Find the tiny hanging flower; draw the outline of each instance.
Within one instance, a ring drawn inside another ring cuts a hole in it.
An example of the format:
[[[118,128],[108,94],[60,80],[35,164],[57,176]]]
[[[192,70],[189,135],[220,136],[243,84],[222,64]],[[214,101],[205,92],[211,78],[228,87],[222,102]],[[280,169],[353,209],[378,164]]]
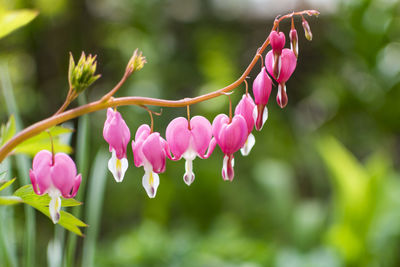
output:
[[[48,194],[51,199],[49,205],[49,209],[50,217],[55,225],[60,220],[61,196],[65,198],[72,198],[77,194],[81,181],[81,174],[77,175],[76,165],[68,155],[64,153],[58,153],[54,155],[50,152],[46,150],[42,150],[36,154],[33,160],[32,168],[29,173],[34,192],[38,195]]]
[[[297,59],[295,55],[292,50],[285,48],[282,51],[281,59],[282,57],[282,63],[280,72],[280,76],[277,78],[272,74],[273,78],[277,81],[278,85],[277,103],[282,109],[287,105],[288,99],[286,91],[286,83],[294,71],[296,67]],[[267,53],[265,60],[265,64],[268,71],[271,75],[273,72],[273,55],[271,51]]]
[[[298,35],[296,30],[294,26],[293,19],[292,20],[292,26],[289,34],[290,40],[291,49],[297,58],[298,56]]]
[[[274,57],[273,58],[273,73],[275,77],[279,77],[280,75],[281,63],[281,59],[282,49],[284,48],[285,42],[286,41],[285,36],[283,32],[272,31],[270,34],[269,39],[270,39],[270,43]]]
[[[260,131],[265,123],[268,117],[268,113],[267,104],[271,93],[272,87],[272,82],[267,73],[264,66],[260,72],[254,80],[252,89],[253,91],[256,106],[253,110],[253,118],[255,122],[255,126],[258,131]]]
[[[222,176],[225,181],[227,180],[232,181],[234,177],[234,158],[233,154],[241,148],[245,144],[248,134],[248,130],[246,120],[240,115],[235,115],[231,120],[227,115],[223,114],[219,114],[214,120],[212,126],[212,131],[217,143],[220,147],[224,155],[222,172]]]
[[[161,173],[165,171],[166,157],[168,150],[168,145],[166,141],[156,132],[152,132],[149,126],[143,123],[138,129],[135,136],[135,140],[132,143],[132,147],[134,158],[134,163],[136,167],[144,166],[145,173],[142,180],[142,184],[150,198],[154,198],[156,194],[159,183],[159,178],[158,173]]]
[[[255,121],[253,117],[254,110],[256,109],[256,106],[253,100],[250,95],[246,94],[244,94],[235,109],[235,115],[241,115],[245,120],[247,124],[248,134],[248,136],[245,143],[241,149],[240,150],[243,156],[247,156],[250,152],[255,143],[255,138],[253,134],[251,133],[254,127],[255,123]]]
[[[122,182],[126,171],[128,167],[128,163],[126,151],[130,138],[130,131],[124,120],[119,112],[112,109],[108,107],[107,114],[107,118],[104,125],[103,131],[103,135],[104,139],[108,142],[109,146],[109,151],[113,153],[108,163],[108,167],[117,182]]]
[[[201,116],[195,116],[190,121],[190,127],[187,119],[182,117],[176,118],[169,123],[166,130],[166,139],[170,149],[174,156],[173,160],[178,160],[183,157],[186,160],[185,165],[185,173],[183,177],[185,183],[189,185],[194,181],[195,177],[193,170],[192,162],[197,156],[203,159],[209,158],[214,149],[216,144],[215,139],[212,139],[212,127],[209,121],[205,118]]]

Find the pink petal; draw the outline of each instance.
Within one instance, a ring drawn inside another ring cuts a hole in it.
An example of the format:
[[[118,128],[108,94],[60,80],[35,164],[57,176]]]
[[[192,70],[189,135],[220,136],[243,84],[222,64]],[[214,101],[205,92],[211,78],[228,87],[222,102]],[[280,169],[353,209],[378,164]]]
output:
[[[281,61],[281,65],[280,74],[278,79],[274,79],[279,83],[285,83],[290,77],[294,71],[296,67],[297,59],[295,55],[292,50],[286,48],[282,50]],[[265,60],[265,64],[269,74],[270,74],[275,78],[273,74],[273,68],[274,56],[272,51],[269,51],[266,56]]]
[[[153,167],[153,171],[157,173],[160,173],[165,171],[165,164],[166,160],[165,147],[163,143],[163,139],[161,138],[159,133],[154,132],[145,140],[143,144],[142,149],[143,154],[147,160],[152,166]]]
[[[227,115],[223,114],[219,114],[220,115],[216,115],[218,116],[214,118],[212,125],[212,133],[218,144],[220,143],[219,138],[219,134],[223,125],[229,123],[229,118]]]
[[[273,49],[273,51],[279,54],[281,53],[283,48],[285,44],[285,36],[283,32],[272,31],[269,36],[271,48]]]
[[[269,97],[271,93],[272,87],[272,82],[267,73],[266,72],[265,67],[263,67],[260,72],[255,79],[253,83],[252,89],[254,94],[255,104],[260,105],[266,105],[268,102]]]
[[[150,134],[151,130],[149,126],[145,124],[142,124],[138,129],[135,135],[135,141],[132,141],[132,147],[134,159],[134,163],[136,167],[138,167],[143,166],[145,158],[142,152],[142,148],[144,141]]]
[[[57,153],[55,156],[55,163],[50,172],[53,184],[62,194],[64,196],[69,196],[74,186],[76,176],[77,172],[75,164],[71,158],[67,154],[63,153]]]
[[[41,194],[46,193],[47,189],[51,186],[52,182],[50,174],[50,169],[53,163],[52,160],[52,155],[49,151],[45,150],[42,150],[36,154],[33,160],[32,169],[30,173],[31,180],[33,185],[33,181],[34,179],[36,189],[35,192]],[[33,180],[31,179],[34,178]]]
[[[190,120],[191,128],[192,140],[195,151],[197,152],[199,156],[204,156],[209,145],[212,137],[212,128],[211,124],[205,117],[201,116],[195,116]]]
[[[224,154],[232,154],[239,150],[245,143],[248,135],[247,129],[247,125],[245,119],[240,115],[235,115],[232,120],[231,124],[224,124],[221,129],[219,135],[219,140],[220,140],[219,144]]]
[[[107,113],[107,118],[103,130],[103,136],[105,140],[109,143],[109,147],[110,153],[113,148],[116,152],[117,158],[120,159],[126,157],[126,151],[127,145],[130,139],[130,131],[128,127],[123,119],[121,115],[118,111],[114,111],[110,108],[108,108]]]
[[[187,119],[182,117],[178,117],[171,121],[167,127],[166,132],[166,139],[170,149],[172,153],[173,153],[177,160],[181,158],[182,154],[188,149],[191,135],[190,129],[189,131],[188,127],[188,123]]]
[[[248,130],[249,135],[252,131],[254,127],[253,111],[255,106],[255,104],[253,100],[250,95],[248,95],[244,94],[235,109],[235,115],[242,115],[243,117],[246,121]]]

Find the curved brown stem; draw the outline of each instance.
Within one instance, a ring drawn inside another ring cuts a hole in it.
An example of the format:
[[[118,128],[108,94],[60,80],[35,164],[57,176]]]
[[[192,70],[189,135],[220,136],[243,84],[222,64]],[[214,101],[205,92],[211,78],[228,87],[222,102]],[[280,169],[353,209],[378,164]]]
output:
[[[184,107],[205,101],[214,98],[231,91],[240,85],[246,78],[257,62],[260,54],[262,54],[269,44],[269,38],[267,38],[259,49],[242,75],[233,83],[225,87],[207,94],[188,99],[186,98],[178,100],[168,100],[144,97],[128,97],[112,98],[112,96],[123,84],[127,78],[125,74],[119,83],[107,94],[99,100],[67,111],[59,112],[52,116],[36,123],[24,129],[12,138],[0,148],[0,163],[4,160],[9,153],[18,145],[24,141],[51,127],[82,115],[111,107],[114,107],[126,105],[140,105],[138,106],[148,105],[166,107]],[[311,14],[315,15],[318,11],[310,10],[306,10],[299,12],[295,12],[279,17],[275,22],[271,30],[275,30],[276,28],[283,19],[290,18],[295,15]]]

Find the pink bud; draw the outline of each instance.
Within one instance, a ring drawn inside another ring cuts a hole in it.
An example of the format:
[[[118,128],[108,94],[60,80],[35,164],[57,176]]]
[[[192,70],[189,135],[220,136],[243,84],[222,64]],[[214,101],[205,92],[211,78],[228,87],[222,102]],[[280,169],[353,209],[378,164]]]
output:
[[[246,120],[240,115],[236,115],[233,117],[231,123],[229,117],[224,114],[219,114],[214,120],[212,126],[212,131],[217,143],[220,147],[222,151],[225,155],[223,163],[222,174],[224,180],[228,180],[232,181],[234,177],[233,164],[233,154],[241,148],[245,144],[248,134],[248,130]]]
[[[52,153],[46,150],[42,150],[35,155],[32,168],[29,173],[34,192],[39,195],[42,195],[46,193],[50,196],[51,200],[49,206],[50,216],[54,223],[57,223],[60,217],[61,200],[60,196],[67,198],[72,198],[77,194],[81,181],[81,174],[77,175],[76,165],[68,155],[64,153],[58,153],[53,157]]]
[[[183,177],[186,184],[189,185],[194,181],[195,176],[192,169],[192,162],[197,156],[204,159],[209,157],[214,149],[216,144],[215,139],[212,140],[212,127],[209,121],[205,118],[201,116],[195,116],[190,121],[190,130],[189,128],[189,124],[186,118],[180,117],[176,118],[169,123],[166,130],[166,139],[170,149],[174,156],[173,160],[178,160],[182,157],[186,160],[185,167],[186,171]],[[208,150],[206,155],[207,148]]]
[[[130,131],[124,120],[119,112],[112,109],[108,107],[107,114],[107,118],[104,125],[103,132],[103,136],[105,140],[109,143],[109,151],[113,153],[108,163],[108,167],[117,182],[122,182],[125,173],[128,167],[128,162],[126,153],[127,145],[130,139]]]
[[[255,79],[253,83],[253,88],[252,86],[255,102],[257,107],[253,109],[253,118],[255,122],[255,126],[258,131],[261,130],[267,118],[268,111],[266,106],[268,102],[271,93],[272,87],[272,82],[267,73],[266,72],[265,67],[263,67],[260,72]]]
[[[165,171],[166,156],[168,152],[168,145],[166,141],[161,137],[159,133],[155,132],[151,133],[151,129],[148,125],[142,124],[138,129],[135,136],[135,141],[132,141],[132,147],[134,158],[134,162],[136,167],[144,166],[145,174],[142,180],[142,184],[150,198],[154,198],[156,194],[157,189],[159,185],[159,178],[158,173],[161,173]]]
[[[271,48],[272,48],[273,52],[280,55],[285,44],[285,36],[283,32],[271,31],[271,32],[269,36]]]
[[[298,55],[298,37],[297,32],[295,28],[292,28],[289,33],[291,44],[291,48],[297,59]]]

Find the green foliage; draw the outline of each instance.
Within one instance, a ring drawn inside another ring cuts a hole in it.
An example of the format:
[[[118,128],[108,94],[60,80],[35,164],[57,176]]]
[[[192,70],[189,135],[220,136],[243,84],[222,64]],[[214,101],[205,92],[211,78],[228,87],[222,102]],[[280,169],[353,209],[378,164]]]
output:
[[[48,207],[50,200],[47,194],[40,196],[36,195],[33,190],[32,185],[27,185],[20,188],[14,192],[14,196],[21,198],[24,203],[29,205],[38,210],[50,218],[49,208]],[[58,223],[60,225],[66,229],[76,234],[81,236],[83,235],[79,227],[87,227],[86,224],[69,213],[62,210],[60,213],[61,214],[60,219]],[[62,207],[70,207],[75,206],[83,204],[82,203],[73,199],[62,199],[61,204]]]
[[[45,131],[23,142],[17,146],[14,150],[15,153],[19,153],[28,155],[33,157],[35,155],[41,150],[47,150],[51,151],[52,149],[51,140],[48,132]],[[63,152],[69,154],[72,152],[72,148],[68,145],[62,142],[60,136],[62,135],[71,133],[73,130],[59,126],[55,126],[48,130],[52,136],[54,149],[54,153]]]
[[[0,176],[3,176],[0,179],[0,191],[4,190],[6,188],[12,184],[15,180],[17,178],[14,178],[8,181],[3,180],[4,175],[5,177],[6,172],[2,172],[4,173],[0,174]]]
[[[15,135],[16,129],[15,119],[14,116],[10,116],[8,121],[6,124],[2,124],[0,130],[0,146],[2,146],[4,144]]]
[[[33,20],[39,13],[38,11],[34,10],[24,9],[20,9],[22,10],[8,11],[1,11],[0,9],[0,38],[2,38],[21,27],[27,24]]]

